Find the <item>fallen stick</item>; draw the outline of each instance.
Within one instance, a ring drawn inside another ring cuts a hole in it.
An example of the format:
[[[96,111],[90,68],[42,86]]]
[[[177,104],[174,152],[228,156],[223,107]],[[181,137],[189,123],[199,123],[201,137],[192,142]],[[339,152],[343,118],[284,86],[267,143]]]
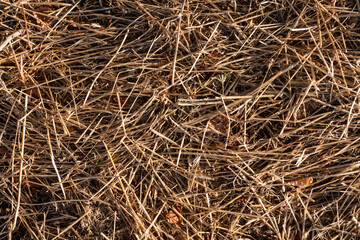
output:
[[[11,41],[17,37],[21,35],[25,32],[22,28],[21,30],[19,30],[6,38],[4,42],[0,45],[0,53],[10,42]]]

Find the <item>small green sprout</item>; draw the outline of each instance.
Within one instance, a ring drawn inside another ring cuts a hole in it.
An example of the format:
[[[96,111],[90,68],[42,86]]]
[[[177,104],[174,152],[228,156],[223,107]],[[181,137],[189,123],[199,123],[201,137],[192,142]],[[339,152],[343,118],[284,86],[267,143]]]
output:
[[[230,73],[220,74],[211,78],[214,80],[217,80],[221,82],[221,84],[223,84],[228,80],[230,79],[232,72],[228,72]]]

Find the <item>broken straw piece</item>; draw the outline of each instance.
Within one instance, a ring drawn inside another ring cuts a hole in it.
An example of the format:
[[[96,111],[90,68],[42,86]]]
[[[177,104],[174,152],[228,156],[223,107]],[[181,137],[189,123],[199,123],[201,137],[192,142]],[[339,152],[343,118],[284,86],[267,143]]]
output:
[[[300,188],[304,188],[308,186],[313,182],[313,178],[311,177],[305,177],[307,178],[303,178],[295,180],[293,180],[288,182],[286,182],[290,185]]]

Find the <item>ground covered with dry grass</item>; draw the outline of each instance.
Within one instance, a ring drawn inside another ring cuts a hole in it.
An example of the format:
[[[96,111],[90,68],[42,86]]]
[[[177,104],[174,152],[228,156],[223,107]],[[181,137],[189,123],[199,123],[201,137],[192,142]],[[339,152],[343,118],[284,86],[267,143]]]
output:
[[[0,8],[0,239],[355,239],[360,233],[359,177],[360,115],[360,0],[204,0],[200,1],[122,0],[2,1]]]

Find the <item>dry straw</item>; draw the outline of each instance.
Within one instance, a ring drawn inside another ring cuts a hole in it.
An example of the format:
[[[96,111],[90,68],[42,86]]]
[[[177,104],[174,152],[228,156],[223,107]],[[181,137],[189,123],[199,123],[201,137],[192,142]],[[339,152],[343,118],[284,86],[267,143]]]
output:
[[[360,5],[358,0],[241,0],[167,1],[153,0],[7,1],[0,2],[0,239],[342,239],[354,239],[359,236],[360,211],[359,207],[360,87]]]

